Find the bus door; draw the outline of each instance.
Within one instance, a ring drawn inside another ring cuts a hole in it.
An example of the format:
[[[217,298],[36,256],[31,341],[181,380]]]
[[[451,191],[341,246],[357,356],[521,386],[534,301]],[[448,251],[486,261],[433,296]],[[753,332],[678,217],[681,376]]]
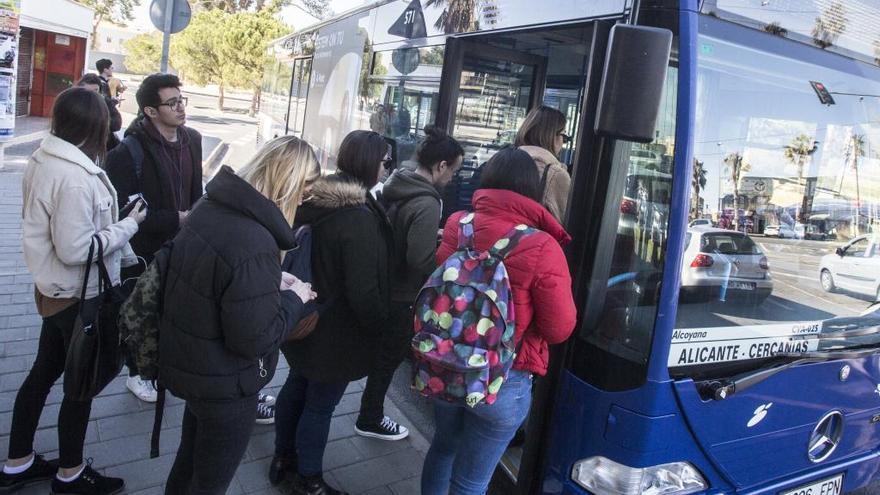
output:
[[[441,86],[441,94],[437,119],[439,124],[449,130],[465,149],[465,167],[477,169],[504,145],[512,143],[518,128],[530,109],[540,104],[543,93],[543,85],[546,72],[546,57],[460,39],[449,39]]]
[[[601,216],[594,213],[603,206],[608,180],[611,148],[594,134],[593,125],[611,21],[600,20],[586,23],[466,37],[448,40],[439,104],[437,124],[449,128],[465,149],[465,176],[452,183],[445,202],[448,212],[470,207],[470,196],[478,184],[480,167],[499,149],[514,142],[516,132],[530,109],[543,104],[560,110],[567,116],[566,133],[574,138],[561,152],[559,158],[573,174],[566,226],[573,238],[569,258],[573,272],[577,272],[582,262],[596,252],[598,239],[592,231]],[[535,379],[531,412],[524,426],[503,456],[491,486],[491,493],[534,494],[540,481],[547,426],[553,405],[557,379],[564,361],[564,345],[551,350],[551,369],[547,376]],[[650,155],[659,157],[649,166],[660,166],[662,151]],[[632,150],[633,155],[648,154],[648,148]],[[626,174],[625,170],[617,174],[621,187]]]

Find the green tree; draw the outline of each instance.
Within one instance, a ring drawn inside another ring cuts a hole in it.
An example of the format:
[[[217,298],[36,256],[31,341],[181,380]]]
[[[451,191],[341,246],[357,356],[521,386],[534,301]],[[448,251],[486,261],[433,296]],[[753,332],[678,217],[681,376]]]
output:
[[[147,34],[141,34],[130,39],[124,42],[125,52],[125,64],[128,70],[134,73],[141,74],[147,74],[155,72],[159,69],[162,50],[162,34],[157,32]],[[170,59],[169,63],[175,66]]]
[[[215,9],[222,10],[228,13],[234,13],[252,11],[269,11],[275,13],[282,8],[288,6],[292,6],[314,17],[321,19],[325,18],[330,14],[329,0],[197,0],[197,6],[204,9]]]
[[[793,139],[790,145],[784,147],[784,155],[786,159],[797,166],[798,170],[798,178],[799,182],[803,178],[805,165],[808,157],[812,155],[817,149],[817,143],[809,136],[805,134],[800,134]]]
[[[813,41],[820,48],[825,49],[836,43],[838,37],[846,31],[848,21],[846,8],[842,1],[834,1],[828,8],[824,10],[820,17],[816,18],[814,27],[812,31]]]
[[[125,22],[130,21],[134,18],[134,7],[139,6],[142,0],[79,0],[80,3],[93,9],[95,11],[92,23],[91,44],[91,50],[96,50],[97,46],[97,29],[104,19],[116,24],[124,25]]]
[[[263,75],[266,67],[270,62],[267,50],[269,42],[281,36],[290,29],[274,17],[270,11],[265,10],[257,12],[241,12],[229,15],[219,42],[219,54],[226,62],[224,69],[230,83],[236,86],[250,88],[253,92],[250,115],[254,115],[258,108],[261,91]]]
[[[740,152],[732,152],[724,158],[724,162],[728,165],[730,172],[730,177],[733,183],[734,192],[733,197],[733,216],[734,230],[739,230],[739,188],[742,174],[750,170],[751,166],[744,158]]]
[[[177,68],[185,74],[187,80],[200,85],[215,83],[219,85],[218,109],[222,111],[224,104],[225,90],[229,83],[228,78],[227,59],[221,56],[220,47],[226,23],[230,15],[221,10],[202,10],[194,15],[188,27],[173,38],[172,49]]]

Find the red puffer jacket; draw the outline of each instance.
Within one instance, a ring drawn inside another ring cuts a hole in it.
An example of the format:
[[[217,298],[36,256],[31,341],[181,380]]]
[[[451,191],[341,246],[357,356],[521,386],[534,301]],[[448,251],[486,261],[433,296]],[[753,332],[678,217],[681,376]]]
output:
[[[549,356],[548,345],[563,342],[572,334],[576,321],[576,310],[573,299],[568,265],[561,246],[572,240],[563,228],[545,208],[538,203],[511,191],[491,189],[481,189],[476,192],[472,201],[475,211],[475,241],[477,250],[487,250],[516,225],[523,224],[543,231],[523,239],[504,261],[513,291],[516,320],[516,342],[525,337],[513,368],[541,375],[546,374]],[[457,212],[448,219],[437,254],[438,264],[443,262],[457,249],[459,226],[458,222],[466,212]]]

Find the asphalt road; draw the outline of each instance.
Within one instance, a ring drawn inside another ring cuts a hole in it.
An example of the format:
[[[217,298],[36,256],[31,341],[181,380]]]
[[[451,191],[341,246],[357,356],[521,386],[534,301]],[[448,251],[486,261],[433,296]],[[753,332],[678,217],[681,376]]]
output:
[[[833,253],[835,249],[844,243],[829,241],[810,241],[752,236],[768,260],[773,281],[772,295],[759,307],[741,300],[715,301],[710,303],[680,304],[676,327],[686,328],[750,325],[762,325],[793,321],[818,321],[840,316],[856,316],[869,306],[873,298],[853,293],[841,292],[829,293],[823,290],[819,281],[819,266],[822,256]]]

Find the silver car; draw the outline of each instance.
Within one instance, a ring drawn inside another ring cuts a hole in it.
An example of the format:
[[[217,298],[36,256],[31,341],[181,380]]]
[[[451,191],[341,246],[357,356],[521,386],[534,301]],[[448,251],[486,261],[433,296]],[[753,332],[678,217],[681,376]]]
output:
[[[837,248],[835,253],[826,255],[821,258],[819,274],[821,284],[824,290],[831,292],[839,288],[880,300],[880,235],[874,236],[858,236],[843,246]]]
[[[686,245],[683,260],[681,278],[681,293],[683,300],[707,301],[712,300],[744,299],[756,305],[762,304],[771,294],[773,286],[768,260],[749,236],[740,232],[714,228],[690,228],[686,234]]]

